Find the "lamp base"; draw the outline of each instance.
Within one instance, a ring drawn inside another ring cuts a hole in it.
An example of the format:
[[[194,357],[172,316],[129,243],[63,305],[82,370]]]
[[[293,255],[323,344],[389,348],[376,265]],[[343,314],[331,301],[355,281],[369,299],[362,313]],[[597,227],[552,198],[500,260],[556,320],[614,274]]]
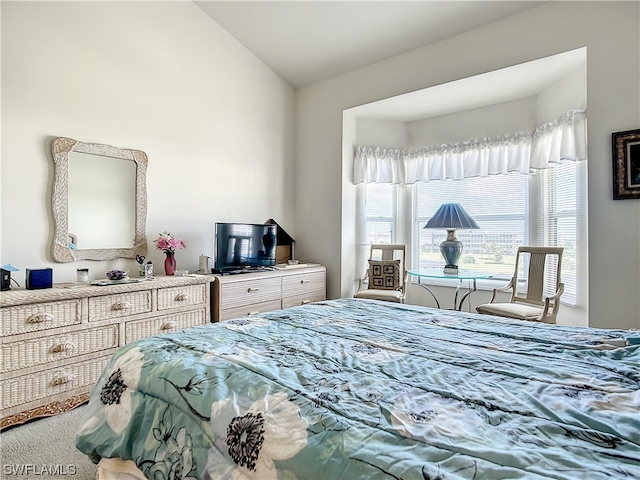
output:
[[[455,234],[456,230],[454,229],[447,229],[447,239],[440,243],[440,251],[445,260],[445,269],[450,268],[455,269],[457,274],[458,262],[463,250],[463,243],[457,239]]]

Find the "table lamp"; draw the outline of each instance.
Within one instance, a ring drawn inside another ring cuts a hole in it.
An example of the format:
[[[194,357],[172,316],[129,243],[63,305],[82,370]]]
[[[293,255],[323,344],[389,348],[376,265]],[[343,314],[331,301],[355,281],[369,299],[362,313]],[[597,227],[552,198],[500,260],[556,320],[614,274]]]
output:
[[[456,203],[446,203],[441,205],[434,215],[430,219],[424,227],[424,229],[443,228],[447,230],[447,238],[440,245],[440,251],[445,260],[444,273],[458,273],[458,261],[463,250],[463,243],[456,238],[456,229],[478,229],[480,228],[474,220],[468,214],[460,204]]]

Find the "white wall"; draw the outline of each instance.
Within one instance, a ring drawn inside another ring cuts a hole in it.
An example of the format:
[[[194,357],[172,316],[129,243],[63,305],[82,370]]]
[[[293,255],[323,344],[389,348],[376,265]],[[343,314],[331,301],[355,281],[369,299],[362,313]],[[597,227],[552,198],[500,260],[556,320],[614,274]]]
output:
[[[356,141],[355,145],[365,146],[380,147],[390,149],[406,149],[407,127],[405,122],[365,118],[357,118],[356,123]]]
[[[156,273],[162,273],[162,256],[152,241],[165,229],[186,241],[188,248],[177,253],[178,268],[196,271],[200,254],[212,255],[214,221],[262,222],[274,217],[295,239],[293,183],[294,125],[294,90],[191,2],[2,2],[2,205],[1,264],[10,263],[22,270],[13,276],[23,285],[25,268],[53,267],[55,282],[76,281],[76,268],[90,268],[90,278],[103,278],[105,272],[115,267],[135,271],[135,261],[52,263],[50,252],[52,233],[50,206],[52,163],[49,147],[53,137],[66,136],[82,141],[143,150],[149,157],[147,234],[149,255],[156,265]]]
[[[578,109],[587,108],[587,89],[586,68],[577,68],[560,80],[539,93],[536,98],[537,102],[538,125],[551,121],[567,112],[570,109]]]
[[[601,327],[639,328],[640,322],[640,200],[613,201],[611,189],[611,133],[638,127],[640,116],[640,15],[638,2],[549,2],[541,6],[481,28],[302,89],[297,92],[296,193],[296,226],[299,256],[326,263],[328,271],[328,295],[335,298],[341,294],[341,255],[348,255],[348,248],[341,240],[341,230],[350,228],[354,218],[343,214],[342,200],[350,197],[354,188],[347,170],[342,164],[342,113],[345,109],[408,92],[491,71],[586,46],[589,118],[588,128],[589,144],[589,325]],[[323,235],[317,235],[317,224],[323,225]],[[614,248],[610,246],[613,239],[619,239]]]
[[[536,126],[535,96],[521,99],[425,119],[417,121],[407,122],[407,148],[411,150],[434,145],[467,141],[482,138],[533,130]]]

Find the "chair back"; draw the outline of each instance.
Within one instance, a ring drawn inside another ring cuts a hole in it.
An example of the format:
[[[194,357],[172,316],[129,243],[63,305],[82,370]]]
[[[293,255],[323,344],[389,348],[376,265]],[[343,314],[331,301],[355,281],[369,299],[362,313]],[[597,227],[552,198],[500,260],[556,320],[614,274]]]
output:
[[[561,270],[563,247],[544,247],[520,246],[517,251],[514,275],[512,281],[514,286],[510,302],[521,302],[536,305],[544,305],[544,297],[552,295],[559,290],[561,283]],[[526,290],[522,291],[518,288],[519,282],[519,268],[523,268],[526,279]]]
[[[403,244],[372,244],[371,246],[369,258],[371,260],[400,260],[400,290],[404,292],[406,279],[406,246]]]

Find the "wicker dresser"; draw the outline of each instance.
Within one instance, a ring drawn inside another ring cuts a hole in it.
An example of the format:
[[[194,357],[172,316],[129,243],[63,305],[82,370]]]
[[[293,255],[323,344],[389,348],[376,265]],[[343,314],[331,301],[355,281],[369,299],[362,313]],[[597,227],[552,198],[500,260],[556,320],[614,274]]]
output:
[[[1,429],[27,421],[33,418],[61,413],[87,401],[89,391],[117,347],[141,338],[204,324],[210,322],[210,284],[216,277],[203,275],[182,277],[158,277],[154,280],[127,284],[70,288],[59,286],[42,290],[14,290],[3,292],[0,297],[2,338],[0,356],[0,396],[2,404]]]

